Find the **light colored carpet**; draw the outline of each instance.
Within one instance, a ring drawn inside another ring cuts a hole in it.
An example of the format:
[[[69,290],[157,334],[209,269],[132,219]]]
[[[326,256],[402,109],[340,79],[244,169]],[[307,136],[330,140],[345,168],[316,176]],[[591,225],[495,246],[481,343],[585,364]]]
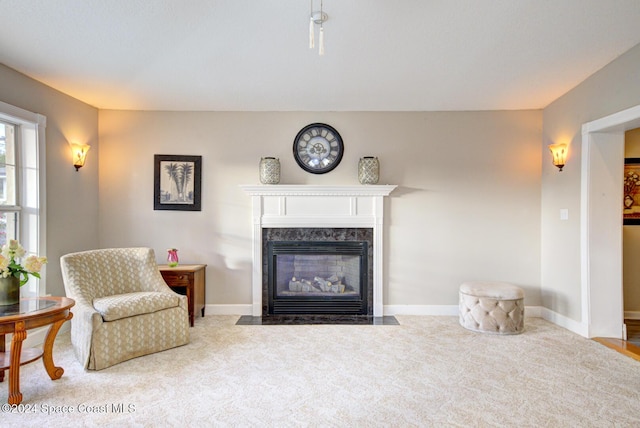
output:
[[[399,326],[308,325],[300,326],[235,326],[238,317],[209,316],[197,319],[189,345],[123,363],[99,372],[84,372],[72,354],[68,333],[57,338],[53,360],[66,370],[62,379],[51,382],[39,361],[23,367],[21,375],[24,404],[35,406],[35,413],[0,415],[1,426],[271,426],[374,427],[378,426],[541,427],[640,427],[640,363],[590,340],[578,336],[541,319],[527,319],[524,335],[498,336],[469,332],[458,325],[457,317],[398,316]],[[69,406],[74,413],[46,415],[43,411],[54,406]],[[0,402],[7,403],[6,382],[0,391]],[[99,413],[82,411],[90,405]]]

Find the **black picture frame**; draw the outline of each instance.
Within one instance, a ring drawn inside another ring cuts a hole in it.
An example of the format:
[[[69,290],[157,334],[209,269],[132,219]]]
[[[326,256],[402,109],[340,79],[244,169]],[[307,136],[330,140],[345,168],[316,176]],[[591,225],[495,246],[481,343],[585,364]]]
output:
[[[625,158],[623,184],[623,225],[640,225],[640,185],[635,183],[640,183],[640,158]]]
[[[154,210],[201,211],[201,190],[202,156],[180,155],[163,155],[155,154],[154,159]]]

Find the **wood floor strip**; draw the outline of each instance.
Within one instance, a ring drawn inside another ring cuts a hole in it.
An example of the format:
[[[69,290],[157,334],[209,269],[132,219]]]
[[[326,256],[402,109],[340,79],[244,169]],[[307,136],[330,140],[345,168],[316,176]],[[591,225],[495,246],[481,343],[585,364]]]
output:
[[[620,339],[608,338],[603,338],[600,337],[592,339],[595,341],[604,345],[621,353],[638,361],[640,361],[640,347],[635,345],[631,343]]]

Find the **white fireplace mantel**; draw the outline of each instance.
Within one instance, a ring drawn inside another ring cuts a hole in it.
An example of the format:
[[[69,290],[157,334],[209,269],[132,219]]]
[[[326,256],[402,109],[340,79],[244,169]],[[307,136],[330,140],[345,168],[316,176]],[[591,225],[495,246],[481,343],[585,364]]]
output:
[[[346,227],[373,228],[373,312],[376,317],[383,316],[383,257],[384,197],[389,195],[397,186],[388,185],[336,186],[304,185],[241,185],[240,187],[252,197],[253,251],[252,295],[252,314],[259,317],[262,313],[262,228],[295,227],[339,228]]]

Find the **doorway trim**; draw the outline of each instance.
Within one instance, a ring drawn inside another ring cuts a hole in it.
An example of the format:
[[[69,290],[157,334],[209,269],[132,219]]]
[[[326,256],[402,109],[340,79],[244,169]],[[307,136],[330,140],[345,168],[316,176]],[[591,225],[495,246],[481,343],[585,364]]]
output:
[[[581,271],[582,323],[587,337],[609,337],[622,339],[624,319],[622,269],[622,184],[624,165],[624,131],[640,127],[640,105],[587,123],[582,125],[581,211]]]

